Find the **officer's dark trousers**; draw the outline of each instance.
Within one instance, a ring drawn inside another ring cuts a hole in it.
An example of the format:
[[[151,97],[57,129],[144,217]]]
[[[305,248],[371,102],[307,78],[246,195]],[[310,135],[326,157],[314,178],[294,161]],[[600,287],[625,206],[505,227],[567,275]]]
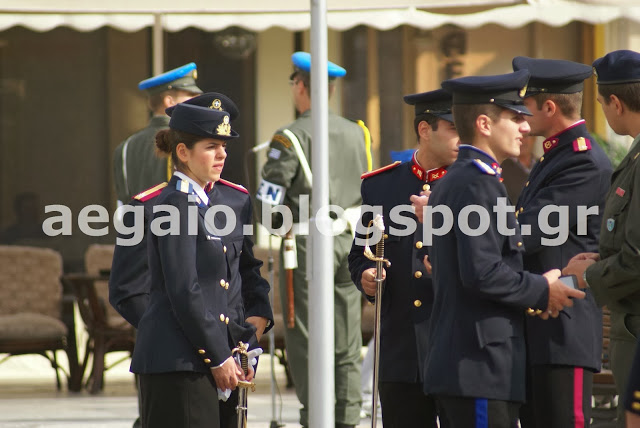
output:
[[[587,369],[571,366],[541,365],[529,368],[527,383],[527,403],[520,409],[520,419],[522,428],[586,428],[590,426],[593,372]]]
[[[441,412],[440,417],[445,423],[448,428],[517,428],[519,408],[521,404],[515,402],[477,398],[437,396],[436,401]]]
[[[416,383],[388,382],[379,382],[379,392],[382,409],[382,414],[383,426],[386,428],[404,428],[408,427],[417,428],[437,428],[437,415],[435,401],[433,398],[424,394],[422,384]]]
[[[617,390],[621,395],[626,391],[630,372],[633,361],[637,339],[640,335],[640,315],[623,313],[611,310],[611,318],[610,359],[611,367]],[[617,408],[617,428],[625,428],[624,406],[620,404]]]
[[[141,418],[143,428],[235,428],[236,424],[235,407],[237,400],[236,390],[226,403],[218,401],[216,385],[211,374],[190,372],[172,372],[174,373],[146,374],[140,374],[140,387],[142,398]]]

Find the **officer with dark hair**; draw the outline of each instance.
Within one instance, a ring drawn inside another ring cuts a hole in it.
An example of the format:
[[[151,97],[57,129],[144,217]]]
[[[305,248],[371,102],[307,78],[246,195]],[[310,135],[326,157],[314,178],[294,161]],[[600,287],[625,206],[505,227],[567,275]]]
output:
[[[617,389],[621,395],[626,391],[637,339],[640,335],[640,227],[638,221],[640,217],[640,119],[640,53],[627,50],[617,50],[597,59],[593,63],[598,85],[598,99],[608,123],[616,134],[635,137],[628,153],[613,173],[602,216],[598,253],[581,253],[572,258],[564,270],[565,274],[577,275],[581,287],[588,287],[599,305],[608,307],[611,313],[610,346],[610,362]],[[624,427],[624,406],[619,404],[617,426]]]
[[[508,157],[518,155],[522,138],[530,130],[524,116],[531,114],[522,102],[529,76],[527,70],[498,76],[472,76],[444,81],[441,87],[452,93],[454,121],[461,140],[458,157],[429,197],[428,205],[443,211],[443,215],[432,215],[432,229],[440,230],[447,222],[451,227],[434,236],[428,251],[432,266],[434,301],[429,328],[429,351],[426,365],[425,392],[434,395],[443,413],[442,418],[451,428],[486,427],[512,428],[516,426],[519,406],[525,399],[525,365],[524,314],[526,310],[545,318],[558,316],[560,310],[573,304],[571,297],[584,299],[584,293],[566,286],[559,281],[560,271],[555,269],[540,275],[523,271],[522,258],[524,250],[515,215],[503,206],[507,205],[507,192],[501,181],[499,164]]]
[[[261,277],[259,271],[262,263],[253,256],[253,243],[250,235],[243,235],[243,225],[252,224],[251,203],[247,190],[240,186],[220,179],[204,189],[213,204],[228,206],[234,211],[236,222],[231,232],[223,237],[224,247],[230,270],[229,288],[230,292],[229,301],[233,311],[231,318],[238,321],[243,320],[256,327],[256,337],[251,339],[251,344],[255,346],[263,333],[273,326],[273,316],[269,301],[269,283]],[[109,283],[109,294],[110,302],[119,313],[136,328],[148,305],[151,286],[151,277],[148,267],[147,249],[148,225],[153,217],[153,209],[160,194],[168,183],[164,182],[135,196],[129,206],[143,206],[141,226],[144,231],[141,241],[135,245],[116,245]],[[223,94],[212,92],[192,98],[184,103],[228,112],[231,122],[240,114],[234,102]],[[229,219],[219,211],[214,218],[214,226],[220,230],[225,228]],[[123,223],[128,227],[134,227],[136,219],[134,212],[126,212],[123,217]],[[232,413],[238,396],[234,394],[221,406],[227,408]],[[133,234],[128,235],[119,235],[119,239],[131,239]],[[166,112],[170,116],[176,107],[169,107]]]
[[[581,116],[584,80],[592,76],[592,67],[565,60],[541,59],[518,57],[513,59],[513,70],[528,70],[531,75],[523,103],[533,115],[525,117],[531,128],[531,135],[544,137],[542,144],[544,154],[533,168],[516,204],[516,216],[520,224],[531,228],[531,233],[523,236],[524,250],[524,270],[540,274],[554,268],[561,269],[577,253],[597,250],[601,220],[600,215],[581,215],[578,207],[598,207],[598,214],[602,211],[611,173],[611,164],[603,150],[592,139]],[[593,372],[600,371],[602,347],[602,313],[590,291],[586,290],[586,298],[577,302],[556,319],[545,321],[537,317],[527,317],[526,330],[528,381],[527,386],[527,402],[520,411],[522,428],[563,428],[588,427],[590,423]],[[539,216],[551,204],[566,210],[566,215],[549,216],[549,226],[556,230],[563,227],[565,236],[552,235],[544,231],[539,223]],[[544,243],[554,239],[563,239],[558,243]]]
[[[379,364],[379,389],[384,427],[437,427],[437,414],[434,400],[423,393],[423,365],[428,349],[427,332],[433,300],[431,278],[423,264],[426,248],[423,244],[421,227],[414,233],[402,237],[389,229],[401,230],[405,229],[390,212],[403,206],[410,207],[410,197],[433,188],[447,172],[447,168],[457,157],[459,139],[451,112],[451,95],[441,89],[433,91],[405,96],[404,101],[415,108],[414,128],[418,142],[418,148],[409,162],[398,162],[362,175],[361,193],[364,205],[381,207],[385,228],[385,256],[392,264],[383,272],[386,278],[381,303],[381,337]],[[376,274],[375,263],[364,256],[364,247],[354,240],[349,257],[349,266],[353,282],[369,301],[374,301],[376,289],[375,279]],[[373,218],[372,211],[363,213],[360,225],[366,227]],[[415,214],[407,215],[417,224]],[[356,237],[364,239],[364,235],[357,233]]]
[[[157,132],[168,127],[169,118],[165,113],[165,109],[187,100],[203,92],[196,84],[197,70],[195,63],[190,63],[180,67],[142,81],[138,85],[139,89],[145,91],[148,98],[148,106],[152,114],[148,126],[129,137],[114,150],[113,167],[116,195],[120,205],[128,203],[134,196],[157,184],[167,181],[173,173],[173,168],[167,158],[156,155],[155,142],[154,138]]]

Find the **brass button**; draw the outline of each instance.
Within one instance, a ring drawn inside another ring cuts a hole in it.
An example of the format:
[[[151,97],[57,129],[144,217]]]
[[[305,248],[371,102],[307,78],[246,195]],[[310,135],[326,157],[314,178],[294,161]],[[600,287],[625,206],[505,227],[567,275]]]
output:
[[[530,308],[529,307],[526,311],[527,314],[532,316],[536,314],[535,313],[534,309]]]
[[[385,239],[385,240],[389,238],[389,235],[388,234],[384,234],[383,238]]]
[[[207,358],[208,359],[205,359],[203,360],[205,364],[207,364],[211,363],[211,360]]]
[[[634,398],[640,400],[640,391],[636,390],[638,391],[634,391]]]
[[[415,243],[415,247],[418,249],[420,249],[424,246],[423,245],[422,241],[418,241]]]
[[[206,353],[207,352],[203,349],[199,349],[198,351],[200,355],[201,354],[202,355]]]
[[[528,180],[525,184],[525,187],[528,187],[529,183],[529,182]]]
[[[223,250],[225,254],[227,251],[227,247],[225,246],[223,246]]]
[[[225,323],[228,324],[229,324],[229,317],[226,317],[225,319]]]
[[[430,185],[428,184],[424,184],[423,186],[423,190],[426,191],[430,190]]]
[[[220,280],[220,284],[223,288],[225,285],[225,280],[223,279]]]
[[[422,277],[422,273],[421,271],[417,271],[414,273],[414,277],[419,279],[420,278]]]
[[[636,411],[640,411],[640,402],[633,402],[632,405],[632,409]]]
[[[540,159],[540,162],[544,161],[544,157],[543,155]]]
[[[220,314],[220,321],[224,322],[225,318],[224,314]]]
[[[518,246],[516,247],[522,247],[523,245],[523,243],[519,241],[516,245]]]
[[[414,302],[414,306],[417,307],[421,307],[422,303],[420,300],[415,300]]]
[[[524,207],[520,207],[519,212],[522,213],[524,209],[522,208]]]
[[[536,315],[538,315],[542,314],[543,311],[539,309],[538,308],[535,312]]]
[[[517,210],[515,213],[516,220],[518,217],[519,213]]]

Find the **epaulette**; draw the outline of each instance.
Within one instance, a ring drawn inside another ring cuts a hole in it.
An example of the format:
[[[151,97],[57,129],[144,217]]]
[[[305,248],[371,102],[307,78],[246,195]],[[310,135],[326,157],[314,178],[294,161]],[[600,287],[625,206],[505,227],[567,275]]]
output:
[[[588,139],[583,138],[585,137],[580,137],[573,141],[573,148],[574,152],[580,152],[587,151],[592,149],[591,141]]]
[[[363,179],[371,177],[385,171],[395,168],[401,164],[400,160],[393,163],[385,166],[362,174],[360,178]]]
[[[249,193],[247,189],[243,186],[238,184],[233,183],[223,179],[219,179],[218,182],[219,183],[226,185],[239,191],[247,194]]]
[[[473,162],[483,173],[490,175],[496,175],[496,171],[490,166],[481,160],[479,159],[474,159]]]
[[[163,182],[144,191],[134,196],[133,200],[134,199],[144,202],[158,196],[161,192],[168,184],[167,182]]]

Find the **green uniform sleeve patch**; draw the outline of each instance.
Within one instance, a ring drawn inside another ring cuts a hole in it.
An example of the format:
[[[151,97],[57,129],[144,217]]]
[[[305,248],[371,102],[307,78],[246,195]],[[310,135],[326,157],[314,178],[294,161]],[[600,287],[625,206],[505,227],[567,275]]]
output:
[[[275,134],[272,139],[272,142],[277,142],[283,145],[287,149],[291,147],[292,145],[291,141],[286,137],[282,135],[278,134]]]

